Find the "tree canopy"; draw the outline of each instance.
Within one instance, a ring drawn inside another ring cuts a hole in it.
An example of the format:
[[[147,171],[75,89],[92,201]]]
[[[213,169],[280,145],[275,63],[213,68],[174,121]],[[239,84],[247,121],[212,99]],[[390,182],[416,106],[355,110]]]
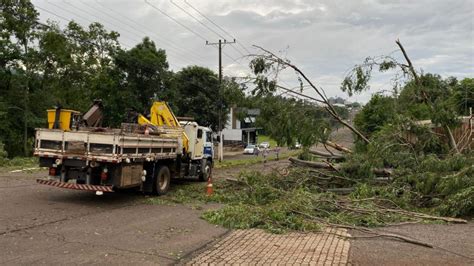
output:
[[[35,127],[46,127],[46,109],[57,106],[85,112],[95,99],[102,99],[104,105],[105,125],[116,127],[127,120],[129,111],[133,111],[146,114],[154,100],[166,100],[178,116],[192,116],[202,125],[217,128],[220,107],[222,107],[222,122],[229,106],[245,98],[240,85],[231,79],[225,79],[220,90],[217,75],[207,67],[189,66],[176,73],[170,70],[166,51],[160,48],[149,38],[145,36],[142,41],[130,49],[123,49],[118,40],[120,33],[108,30],[99,23],[93,23],[85,27],[71,20],[63,29],[53,21],[49,21],[45,24],[39,22],[38,13],[30,1],[2,1],[0,20],[0,117],[0,146],[8,156],[31,155]]]

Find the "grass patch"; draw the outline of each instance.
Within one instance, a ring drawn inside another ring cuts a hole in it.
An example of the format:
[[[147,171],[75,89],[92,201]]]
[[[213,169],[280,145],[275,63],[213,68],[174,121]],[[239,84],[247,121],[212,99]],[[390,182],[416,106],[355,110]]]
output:
[[[215,168],[219,169],[220,168],[226,168],[238,166],[253,165],[251,164],[263,163],[263,159],[264,160],[262,155],[256,156],[252,155],[248,155],[248,158],[243,159],[231,160],[225,160],[222,162],[216,161],[214,167]],[[293,151],[289,151],[281,153],[280,152],[279,159],[286,159],[293,156],[297,156],[301,151],[297,150],[291,150]],[[277,157],[275,153],[270,153],[267,157],[267,161],[273,161],[277,160]]]
[[[11,159],[5,158],[1,158],[0,161],[0,168],[5,168],[6,170],[27,168],[38,167],[39,163],[39,161],[37,157],[16,157]]]

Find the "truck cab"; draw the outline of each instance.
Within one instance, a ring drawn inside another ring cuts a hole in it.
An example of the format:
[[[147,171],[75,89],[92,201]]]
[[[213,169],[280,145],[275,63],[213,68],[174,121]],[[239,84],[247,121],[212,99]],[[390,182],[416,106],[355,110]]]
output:
[[[214,152],[212,140],[212,130],[207,127],[199,126],[196,122],[182,121],[180,123],[189,139],[189,148],[188,152],[190,156],[190,160],[194,162],[200,162],[201,166],[199,170],[199,179],[204,180],[208,178],[211,174],[211,170],[213,165],[213,158]]]

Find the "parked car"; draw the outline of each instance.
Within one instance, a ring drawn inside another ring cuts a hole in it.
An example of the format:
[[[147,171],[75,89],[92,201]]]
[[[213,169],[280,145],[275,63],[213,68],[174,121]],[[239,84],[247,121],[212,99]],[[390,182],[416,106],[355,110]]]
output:
[[[268,142],[263,142],[259,144],[259,148],[264,148],[262,149],[268,148],[266,149],[270,148],[270,143]]]
[[[259,148],[255,145],[251,144],[246,146],[243,153],[245,154],[249,154],[253,155],[254,154],[258,154],[259,150]]]
[[[299,143],[297,142],[291,146],[290,145],[290,149],[298,149],[302,148],[302,145]]]

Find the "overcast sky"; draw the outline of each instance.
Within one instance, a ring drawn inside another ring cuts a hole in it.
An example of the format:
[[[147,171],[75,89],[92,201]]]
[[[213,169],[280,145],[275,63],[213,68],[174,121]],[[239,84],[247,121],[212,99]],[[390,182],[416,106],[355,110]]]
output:
[[[282,0],[234,0],[230,1],[206,0],[147,0],[121,0],[117,1],[107,0],[33,0],[39,11],[41,21],[54,20],[63,25],[72,19],[85,26],[97,20],[109,29],[121,33],[120,41],[124,47],[132,47],[146,35],[154,40],[158,47],[166,50],[171,68],[177,70],[188,65],[202,65],[217,71],[218,53],[215,47],[205,45],[205,41],[214,42],[223,37],[230,41],[235,37],[238,43],[225,45],[223,58],[224,76],[244,76],[249,72],[248,58],[241,56],[255,51],[251,45],[256,44],[286,57],[301,68],[314,81],[325,89],[329,96],[348,97],[338,89],[347,70],[367,57],[391,53],[397,48],[394,41],[399,38],[404,45],[416,68],[425,72],[438,73],[444,77],[453,76],[460,78],[474,76],[474,0],[435,1],[431,0],[402,1],[386,0],[334,0],[330,1]],[[348,100],[366,102],[374,92],[391,89],[390,74],[374,76],[370,91],[354,96]],[[279,76],[286,86],[297,86],[297,81],[293,72],[288,71]],[[203,14],[220,27],[203,18],[198,12]],[[401,54],[396,51],[393,56],[400,58]],[[304,92],[312,95],[311,89]]]

